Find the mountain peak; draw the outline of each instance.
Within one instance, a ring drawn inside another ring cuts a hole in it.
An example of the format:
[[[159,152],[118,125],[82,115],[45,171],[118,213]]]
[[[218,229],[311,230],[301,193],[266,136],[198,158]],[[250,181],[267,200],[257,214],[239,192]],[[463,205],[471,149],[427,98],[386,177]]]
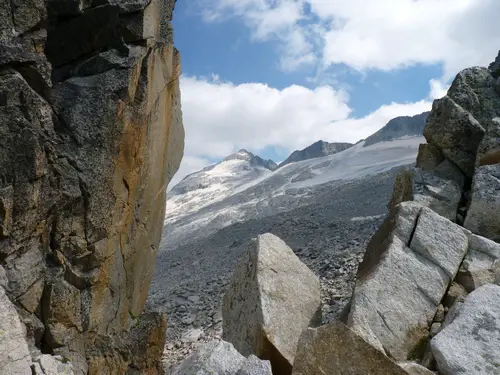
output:
[[[222,160],[223,161],[236,160],[246,160],[250,161],[251,159],[255,157],[255,155],[248,151],[244,149],[241,149],[236,152],[232,154],[231,154]]]
[[[382,128],[375,133],[365,139],[364,147],[366,147],[380,142],[389,141],[406,136],[419,136],[423,135],[423,131],[426,123],[427,118],[430,112],[424,112],[414,116],[402,116],[392,119]]]
[[[250,166],[257,167],[259,166],[273,171],[277,168],[277,164],[272,160],[266,160],[250,152],[245,149],[241,149],[234,153],[228,156],[221,161],[221,163],[225,161],[238,160],[249,161]]]
[[[320,140],[303,149],[294,151],[288,158],[278,166],[281,167],[290,163],[315,158],[331,155],[345,150],[353,146],[353,144],[349,143],[331,143]]]

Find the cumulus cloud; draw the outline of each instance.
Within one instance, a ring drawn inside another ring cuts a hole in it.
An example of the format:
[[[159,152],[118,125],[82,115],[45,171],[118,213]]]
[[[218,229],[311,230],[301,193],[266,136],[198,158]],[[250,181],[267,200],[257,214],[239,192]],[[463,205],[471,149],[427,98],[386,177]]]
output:
[[[429,83],[430,85],[430,89],[429,98],[432,99],[439,99],[445,96],[450,86],[450,85],[446,84],[439,80],[433,79],[431,79]]]
[[[355,142],[373,133],[383,126],[391,119],[398,116],[418,114],[430,109],[431,103],[425,100],[414,103],[392,103],[384,106],[364,117],[354,119],[350,116],[352,111],[348,103],[349,98],[345,91],[335,89],[330,86],[321,86],[314,89],[293,85],[280,90],[260,83],[236,84],[205,78],[182,76],[181,80],[182,106],[186,135],[185,156],[180,170],[171,184],[172,186],[187,174],[200,169],[209,164],[211,160],[220,159],[242,148],[258,153],[267,148],[274,147],[289,153],[296,149],[301,149],[320,139],[327,141]]]
[[[303,65],[320,61],[324,67],[339,64],[344,64],[358,71],[376,69],[385,71],[423,64],[442,64],[444,69],[443,80],[448,80],[465,67],[475,65],[487,65],[496,55],[500,41],[498,30],[498,15],[500,11],[500,0],[351,0],[347,1],[303,0],[199,0],[206,14],[211,14],[204,20],[211,21],[234,17],[242,19],[251,30],[254,40],[261,41],[276,38],[281,41],[283,54],[281,66],[286,70],[296,69]]]

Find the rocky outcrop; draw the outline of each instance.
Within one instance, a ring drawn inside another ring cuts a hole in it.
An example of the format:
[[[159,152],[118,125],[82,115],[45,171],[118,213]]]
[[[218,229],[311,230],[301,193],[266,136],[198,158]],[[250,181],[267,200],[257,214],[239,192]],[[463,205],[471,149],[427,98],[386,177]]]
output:
[[[392,207],[403,201],[413,200],[425,205],[431,209],[477,234],[496,241],[500,240],[500,219],[497,214],[500,210],[500,200],[497,188],[500,175],[500,148],[498,140],[500,135],[500,83],[496,74],[496,61],[489,69],[476,67],[465,69],[457,75],[446,96],[435,101],[424,130],[424,134],[428,143],[420,147],[416,167],[412,171],[401,174],[396,181],[390,206]]]
[[[496,59],[493,63],[490,64],[489,69],[491,73],[495,78],[499,78],[500,76],[500,51]]]
[[[272,375],[269,361],[262,361],[252,355],[247,358],[243,356],[234,348],[232,344],[225,342],[213,342],[201,346],[196,352],[182,362],[177,368],[173,370],[172,375],[191,375],[195,374],[206,375],[212,374],[221,375]]]
[[[293,368],[293,375],[315,375],[319,374],[344,375],[377,375],[381,374],[390,375],[408,375],[401,367],[374,348],[342,323],[337,322],[314,329],[310,328],[305,331],[300,338]]]
[[[385,126],[375,133],[367,138],[366,138],[363,146],[366,147],[380,142],[389,141],[406,136],[421,136],[423,132],[429,112],[425,112],[418,115],[412,116],[405,116],[397,117],[389,121]]]
[[[308,327],[321,324],[320,288],[319,279],[298,258],[284,242],[272,234],[264,234],[253,240],[235,270],[232,280],[224,297],[223,306],[223,338],[232,343],[239,352],[246,356],[252,354],[271,361],[274,373],[290,375],[299,337],[302,331]]]
[[[348,320],[348,326],[379,350],[399,361],[418,357],[419,353],[429,334],[430,325],[449,284],[454,278],[468,249],[470,233],[427,208],[412,202],[406,202],[394,208],[384,224],[368,245],[365,257],[359,267],[357,280]]]
[[[486,285],[479,288],[467,297],[457,317],[431,341],[432,351],[437,361],[438,368],[441,375],[453,375],[496,374],[500,372],[499,354],[500,342],[500,287],[495,285]]]
[[[158,351],[134,350],[135,346],[153,339],[160,348],[163,335],[164,317],[141,316],[154,266],[163,223],[166,186],[178,167],[183,151],[183,137],[178,80],[180,69],[179,55],[173,46],[171,21],[174,1],[55,1],[5,2],[0,5],[0,130],[0,263],[6,270],[8,298],[14,302],[27,329],[30,344],[48,353],[61,356],[71,361],[76,374],[124,374],[131,365],[135,371],[152,374],[161,372]],[[148,320],[157,328],[141,325],[142,319]]]
[[[301,150],[297,150],[292,153],[289,157],[279,164],[279,167],[282,167],[288,164],[305,160],[322,157],[335,154],[345,150],[353,146],[353,144],[349,143],[330,143],[320,140],[309,146]]]
[[[446,96],[434,102],[424,133],[428,143],[420,147],[416,167],[402,171],[396,180],[388,218],[371,240],[359,269],[347,321],[349,327],[381,352],[401,363],[408,373],[427,373],[431,370],[439,370],[439,374],[448,375],[497,373],[500,356],[497,351],[498,287],[500,280],[500,248],[498,244],[500,229],[498,217],[499,200],[498,183],[500,177],[498,170],[500,97],[494,63],[490,69],[478,68],[467,69],[458,74]],[[410,369],[403,361],[415,360]]]

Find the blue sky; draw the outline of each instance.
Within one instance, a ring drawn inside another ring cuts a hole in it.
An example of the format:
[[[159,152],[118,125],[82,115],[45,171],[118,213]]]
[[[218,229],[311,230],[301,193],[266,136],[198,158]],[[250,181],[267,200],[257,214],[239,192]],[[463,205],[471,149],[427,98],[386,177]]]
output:
[[[175,44],[181,52],[183,69],[181,90],[186,140],[185,158],[175,181],[241,148],[278,161],[283,159],[294,149],[303,148],[317,140],[354,142],[371,134],[392,118],[401,115],[412,115],[429,109],[433,99],[442,96],[453,77],[459,70],[472,65],[485,65],[494,58],[500,47],[495,15],[500,14],[500,1],[490,0],[383,0],[352,0],[348,2],[336,0],[182,0],[177,2],[174,16]]]

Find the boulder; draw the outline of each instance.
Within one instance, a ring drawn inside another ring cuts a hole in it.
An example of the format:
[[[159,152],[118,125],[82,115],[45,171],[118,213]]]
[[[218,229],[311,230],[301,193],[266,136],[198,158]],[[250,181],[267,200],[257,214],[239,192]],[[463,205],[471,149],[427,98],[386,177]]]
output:
[[[469,293],[483,285],[490,284],[496,284],[500,283],[500,244],[482,237],[476,235],[472,235],[469,250],[456,277],[456,281],[465,287]]]
[[[246,356],[254,354],[260,358],[270,360],[275,373],[290,374],[299,337],[302,331],[321,322],[320,286],[318,277],[304,265],[288,246],[279,238],[271,234],[264,234],[253,240],[237,266],[223,301],[223,338],[232,343],[239,352]]]
[[[292,375],[315,375],[319,374],[338,375],[377,375],[381,374],[388,375],[407,375],[407,372],[390,359],[369,344],[341,322],[336,322],[316,328],[309,328],[303,332],[300,338],[294,363]]]
[[[250,355],[239,370],[236,375],[272,375],[271,365],[269,361],[264,361],[253,355]]]
[[[376,348],[397,360],[417,359],[422,356],[429,333],[429,328],[450,282],[455,276],[468,249],[469,233],[459,226],[440,216],[428,208],[412,202],[405,202],[395,207],[380,229],[373,237],[369,244],[364,258],[358,269],[358,276],[351,303],[351,308],[348,319],[348,326]]]
[[[39,357],[36,361],[33,366],[34,370],[34,375],[73,375],[73,369],[71,363],[58,356],[52,356],[44,354]]]
[[[253,356],[246,358],[237,351],[232,344],[222,341],[220,342],[213,342],[202,345],[191,356],[187,358],[177,367],[172,371],[171,375],[265,375],[273,375],[270,371],[270,365],[268,361],[260,361],[257,357]]]
[[[477,289],[467,297],[457,317],[435,337],[431,341],[432,350],[437,362],[438,369],[441,375],[469,375],[496,374],[500,372],[500,327],[500,286],[494,285],[486,285]]]
[[[451,161],[459,167],[466,176],[473,177],[476,154],[478,148],[485,131],[479,122],[466,110],[459,105],[452,99],[448,95],[434,101],[431,113],[428,119],[424,134],[428,142],[432,144],[439,149],[446,158]]]
[[[463,174],[454,166],[449,161],[445,160],[438,165],[432,172],[426,172],[417,168],[408,169],[401,172],[397,175],[392,197],[388,207],[390,209],[400,203],[406,201],[413,201],[429,208],[452,221],[455,221],[462,195],[462,189],[464,182]]]
[[[472,191],[470,204],[464,224],[464,227],[479,235],[490,239],[494,241],[500,241],[500,186],[499,182],[500,178],[500,163],[493,165],[484,165],[477,168],[472,183]]]
[[[439,164],[445,160],[440,150],[432,144],[427,143],[425,144],[420,144],[416,162],[416,167],[424,171],[429,172],[433,171]]]

